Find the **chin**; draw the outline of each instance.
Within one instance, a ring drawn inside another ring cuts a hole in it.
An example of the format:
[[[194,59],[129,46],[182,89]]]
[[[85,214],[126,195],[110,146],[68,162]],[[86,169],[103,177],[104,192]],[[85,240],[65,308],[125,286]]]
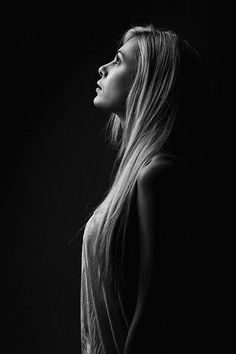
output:
[[[106,111],[111,112],[111,111],[108,106],[104,104],[100,98],[101,97],[96,96],[93,101],[93,102],[96,107],[96,108]]]
[[[103,109],[104,109],[103,106],[102,102],[98,99],[97,98],[96,96],[93,101],[94,104],[96,108]]]
[[[95,106],[99,105],[99,101],[100,101],[98,97],[99,96],[96,96],[93,101],[93,102]]]

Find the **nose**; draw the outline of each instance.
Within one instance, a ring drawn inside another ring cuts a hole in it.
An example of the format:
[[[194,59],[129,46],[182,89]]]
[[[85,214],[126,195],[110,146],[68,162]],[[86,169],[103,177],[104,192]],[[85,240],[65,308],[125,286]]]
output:
[[[107,76],[107,70],[106,65],[102,65],[104,66],[99,67],[98,72],[101,77],[103,77]]]

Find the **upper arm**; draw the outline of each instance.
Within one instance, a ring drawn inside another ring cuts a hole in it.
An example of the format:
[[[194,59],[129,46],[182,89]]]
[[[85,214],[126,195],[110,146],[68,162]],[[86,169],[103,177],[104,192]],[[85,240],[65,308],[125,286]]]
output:
[[[165,198],[168,193],[168,185],[172,178],[173,166],[171,162],[164,162],[160,165],[147,166],[140,174],[137,183],[137,209],[139,221],[140,239],[140,257],[139,280],[136,316],[141,315],[152,297],[153,290],[156,285],[156,276],[158,269],[159,262],[165,221],[166,215],[166,209],[164,205],[166,202]]]
[[[139,348],[143,343],[144,352],[148,351],[146,345],[166,345],[166,339],[173,338],[177,340],[188,328],[187,324],[191,319],[193,324],[195,315],[190,319],[192,306],[198,301],[198,293],[195,294],[195,287],[192,291],[192,281],[198,273],[201,253],[197,241],[199,237],[199,226],[192,222],[192,214],[196,214],[199,224],[199,211],[196,205],[196,201],[191,192],[194,187],[184,166],[176,163],[165,163],[146,166],[139,175],[137,183],[137,210],[139,222],[140,255],[139,276],[136,307],[127,343],[137,343],[137,349],[134,353],[139,352]]]

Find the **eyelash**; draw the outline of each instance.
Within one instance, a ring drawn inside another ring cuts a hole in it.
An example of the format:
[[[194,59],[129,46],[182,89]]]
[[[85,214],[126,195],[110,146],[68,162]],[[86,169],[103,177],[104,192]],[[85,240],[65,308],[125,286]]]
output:
[[[116,63],[120,63],[121,60],[120,59],[118,55],[116,55],[114,60],[115,60]]]

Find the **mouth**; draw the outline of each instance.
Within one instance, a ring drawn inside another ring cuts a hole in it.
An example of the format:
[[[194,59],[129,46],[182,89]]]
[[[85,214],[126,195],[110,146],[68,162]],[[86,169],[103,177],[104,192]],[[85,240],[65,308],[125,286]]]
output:
[[[97,86],[96,92],[97,90],[101,91],[102,89],[101,85],[99,84],[99,80],[97,83],[98,87]]]

